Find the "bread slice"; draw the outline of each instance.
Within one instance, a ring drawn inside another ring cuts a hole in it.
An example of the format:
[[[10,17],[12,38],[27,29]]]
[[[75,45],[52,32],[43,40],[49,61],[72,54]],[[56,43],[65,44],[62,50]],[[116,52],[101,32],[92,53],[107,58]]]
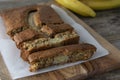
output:
[[[66,46],[59,47],[50,49],[43,51],[36,52],[31,54],[31,56],[30,54],[28,58],[30,65],[30,71],[32,71],[32,72],[37,70],[41,68],[44,68],[49,66],[58,65],[62,64],[69,63],[81,60],[86,60],[90,58],[94,53],[95,51],[96,53],[96,47],[93,45],[86,43],[82,43],[84,44],[78,44]]]
[[[66,45],[75,44],[79,43],[79,37],[75,31],[67,31],[62,33],[56,34],[54,38],[40,38],[30,41],[23,42],[21,48],[22,51],[21,56],[24,60],[27,60],[28,55],[35,51],[38,51],[47,49],[60,46]]]
[[[61,33],[67,31],[73,30],[73,26],[72,28],[69,24],[64,24],[66,23],[62,24],[52,24],[44,25],[41,29],[41,31],[48,35],[49,36],[53,36],[58,33]]]

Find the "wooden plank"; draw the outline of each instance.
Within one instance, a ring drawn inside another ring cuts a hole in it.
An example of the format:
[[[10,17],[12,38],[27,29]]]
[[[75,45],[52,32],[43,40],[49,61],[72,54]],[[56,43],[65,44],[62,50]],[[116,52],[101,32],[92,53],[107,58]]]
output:
[[[120,59],[119,61],[120,57],[120,52],[117,48],[112,45],[98,34],[85,23],[73,14],[67,10],[65,9],[66,12],[77,22],[86,28],[91,34],[92,35],[93,35],[100,44],[107,49],[110,53],[109,55],[95,60],[91,61],[81,64],[74,66],[73,66],[66,68],[50,72],[42,74],[39,74],[34,76],[18,79],[19,80],[39,80],[37,79],[42,80],[71,80],[82,79],[86,78],[95,74],[99,74],[105,72],[115,69],[120,68]],[[0,65],[3,65],[1,66],[0,67],[0,77],[2,77],[1,80],[2,78],[6,80],[12,79],[9,76],[8,72],[4,64],[1,55],[0,57]]]

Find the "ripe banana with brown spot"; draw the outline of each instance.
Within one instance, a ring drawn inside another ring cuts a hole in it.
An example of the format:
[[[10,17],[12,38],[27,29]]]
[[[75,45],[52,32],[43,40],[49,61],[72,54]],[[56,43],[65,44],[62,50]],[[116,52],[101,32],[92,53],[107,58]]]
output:
[[[88,16],[95,17],[96,15],[96,13],[89,7],[83,3],[78,0],[55,0],[56,2],[69,9],[74,12],[83,16]]]

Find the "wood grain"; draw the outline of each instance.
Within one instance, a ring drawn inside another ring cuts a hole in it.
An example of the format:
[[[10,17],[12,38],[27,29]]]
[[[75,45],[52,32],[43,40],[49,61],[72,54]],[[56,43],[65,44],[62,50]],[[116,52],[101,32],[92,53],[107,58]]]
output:
[[[120,68],[120,59],[119,61],[120,57],[120,51],[115,47],[111,44],[98,34],[85,23],[73,14],[67,10],[65,9],[66,12],[77,22],[85,27],[98,41],[101,45],[107,49],[110,53],[109,55],[95,60],[91,61],[81,64],[74,66],[73,66],[66,68],[50,72],[42,74],[39,74],[34,76],[18,79],[19,80],[39,80],[37,79],[42,80],[69,80],[84,79],[91,76],[95,74],[98,74],[113,70],[119,68]],[[1,66],[0,67],[0,77],[2,80],[6,79],[4,80],[9,80],[11,79],[7,70],[7,68],[6,68],[1,56],[0,57],[0,65],[3,65]]]

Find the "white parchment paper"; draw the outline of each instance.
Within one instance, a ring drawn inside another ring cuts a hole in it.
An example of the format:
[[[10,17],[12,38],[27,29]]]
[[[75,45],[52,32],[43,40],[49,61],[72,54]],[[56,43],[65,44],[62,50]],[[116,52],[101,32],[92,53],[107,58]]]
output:
[[[88,61],[88,60],[85,61],[80,61],[73,63],[57,66],[53,66],[46,68],[40,70],[36,72],[29,72],[29,64],[23,61],[20,57],[20,51],[16,46],[15,44],[9,37],[6,33],[6,28],[5,30],[4,21],[3,23],[1,16],[0,19],[0,51],[6,65],[13,80],[14,79],[20,78],[33,75],[42,73],[58,69],[64,68],[70,66],[71,66],[82,63]],[[91,60],[107,55],[108,55],[108,51],[100,45],[90,33],[79,24],[74,21],[65,11],[58,7],[54,5],[51,5],[51,6],[61,17],[64,21],[72,26],[73,26],[76,31],[80,36],[80,42],[85,42],[90,43],[96,46],[97,48],[97,52],[93,55],[91,59],[88,59]]]

